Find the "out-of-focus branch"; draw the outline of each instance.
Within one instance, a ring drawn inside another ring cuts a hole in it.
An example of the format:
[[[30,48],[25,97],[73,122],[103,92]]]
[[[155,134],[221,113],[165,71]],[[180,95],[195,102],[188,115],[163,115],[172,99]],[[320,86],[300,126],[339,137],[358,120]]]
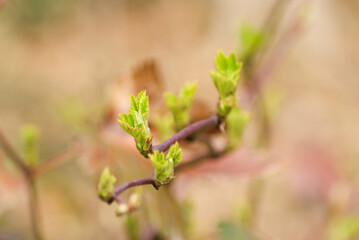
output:
[[[180,173],[185,170],[189,168],[191,168],[200,164],[210,159],[215,160],[227,153],[229,151],[223,150],[221,151],[216,151],[208,153],[206,153],[202,155],[190,160],[176,166],[175,167],[174,169],[176,173]]]
[[[25,177],[27,177],[31,175],[29,168],[25,165],[25,161],[22,158],[13,147],[5,136],[1,129],[0,130],[0,145],[3,150],[7,155],[12,162],[21,170]]]
[[[271,50],[263,59],[261,63],[257,68],[253,70],[253,74],[250,74],[250,80],[248,81],[248,85],[245,91],[245,96],[242,103],[248,110],[254,105],[258,98],[262,89],[267,82],[272,76],[275,70],[283,58],[287,53],[303,30],[305,23],[302,15],[295,18],[290,25],[283,34],[274,45]]]
[[[39,240],[43,239],[40,226],[40,215],[38,203],[37,191],[34,177],[29,167],[25,163],[24,159],[20,156],[7,139],[3,133],[0,128],[0,145],[9,158],[21,171],[24,177],[28,190],[29,204],[30,208],[31,222],[31,226],[34,238],[34,239]]]
[[[77,143],[75,143],[69,147],[56,155],[47,159],[47,160],[43,161],[35,167],[31,169],[32,174],[37,177],[61,165],[69,161],[80,154],[81,148]]]
[[[40,221],[41,223],[40,216],[40,211],[38,197],[37,189],[36,186],[35,181],[32,177],[27,180],[28,186],[29,204],[31,220],[32,231],[36,240],[42,240],[43,236],[41,230]]]

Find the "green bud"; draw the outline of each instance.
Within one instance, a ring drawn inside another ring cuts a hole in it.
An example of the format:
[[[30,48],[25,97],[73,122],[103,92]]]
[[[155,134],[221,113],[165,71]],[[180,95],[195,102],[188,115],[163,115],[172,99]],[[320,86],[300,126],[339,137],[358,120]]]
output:
[[[103,171],[100,178],[98,186],[98,195],[102,200],[107,202],[107,201],[111,200],[114,190],[114,185],[116,181],[116,178],[110,172],[108,167],[106,167]]]
[[[149,150],[152,145],[152,136],[150,130],[148,126],[149,112],[149,102],[147,94],[146,96],[146,91],[142,91],[136,96],[138,97],[131,96],[131,105],[129,109],[129,114],[119,114],[118,124],[129,134],[134,137],[136,143],[136,147],[142,155],[147,156]]]
[[[237,62],[234,53],[231,53],[227,58],[220,50],[215,59],[216,67],[216,71],[210,72],[211,77],[216,88],[220,96],[220,97],[217,109],[218,114],[222,117],[226,117],[234,106],[236,106],[236,90],[238,85],[239,77],[239,73],[241,69],[242,64]]]
[[[165,157],[163,152],[159,153],[156,149],[153,153],[154,154],[149,154],[149,157],[151,161],[153,167],[155,168],[156,172],[155,177],[157,186],[159,186],[167,184],[174,178],[174,171],[173,169],[175,165],[181,161],[182,154],[182,150],[179,147],[178,142],[175,143],[177,144],[173,144],[170,148],[168,152]]]
[[[39,163],[38,143],[39,136],[39,132],[37,127],[33,125],[26,125],[21,128],[21,138],[23,143],[24,149],[24,157],[27,162],[28,166],[34,166]]]
[[[197,85],[194,81],[193,83],[187,83],[184,85],[180,91],[179,95],[177,96],[172,93],[166,93],[165,96],[166,105],[171,111],[172,112],[176,128],[179,130],[184,128],[188,124],[190,119],[189,116],[190,107],[192,103],[195,91],[196,91]]]

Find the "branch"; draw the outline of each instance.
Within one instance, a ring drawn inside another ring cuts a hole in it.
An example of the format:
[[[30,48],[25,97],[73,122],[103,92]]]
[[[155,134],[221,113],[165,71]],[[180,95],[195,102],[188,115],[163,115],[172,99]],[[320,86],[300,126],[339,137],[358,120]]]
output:
[[[32,174],[36,177],[41,175],[65,163],[73,158],[78,155],[80,150],[79,146],[75,143],[76,144],[72,145],[66,149],[54,156],[40,163],[35,167],[32,170]]]
[[[223,150],[221,151],[217,151],[204,154],[191,160],[185,162],[174,167],[175,172],[178,173],[179,173],[187,169],[197,165],[209,159],[216,160],[221,156],[222,156],[228,152],[229,151]]]
[[[29,177],[31,174],[29,169],[26,165],[24,159],[20,156],[7,139],[1,130],[0,128],[0,145],[9,158],[11,160],[12,160],[15,165],[22,171],[25,176],[25,177]]]
[[[19,155],[15,149],[10,143],[0,129],[0,145],[4,151],[8,156],[21,171],[23,174],[28,190],[29,203],[31,219],[31,225],[34,237],[37,240],[42,240],[42,235],[41,230],[39,225],[40,219],[40,215],[38,202],[37,191],[35,182],[34,177],[29,167],[25,163],[24,159]]]
[[[253,107],[257,100],[263,87],[272,76],[274,72],[278,66],[280,62],[288,52],[297,39],[299,35],[303,32],[305,26],[305,22],[302,16],[296,16],[295,18],[284,32],[280,37],[277,42],[272,48],[270,52],[263,58],[263,60],[256,69],[253,69],[254,73],[250,73],[250,78],[249,83],[246,88],[244,94],[244,100],[241,104],[249,109]]]
[[[32,225],[31,225],[35,240],[42,240],[43,238],[41,230],[40,221],[40,212],[38,198],[38,193],[34,179],[32,177],[28,179],[28,187],[29,201],[29,205]]]
[[[162,152],[168,150],[171,146],[177,142],[190,136],[200,131],[210,127],[216,127],[219,123],[219,117],[215,114],[210,117],[206,119],[191,124],[185,128],[174,135],[170,138],[158,145],[153,146],[149,153],[151,153],[155,150]],[[111,199],[107,201],[110,205],[114,201],[122,201],[118,197],[120,194],[130,188],[142,185],[147,185],[152,184],[154,188],[158,190],[159,187],[156,185],[155,174],[155,169],[153,169],[152,176],[148,178],[130,181],[123,184],[115,189]],[[186,164],[181,164],[184,165]]]
[[[215,114],[210,117],[206,119],[191,124],[168,139],[162,143],[158,145],[153,146],[152,151],[155,150],[161,152],[165,151],[169,149],[171,145],[175,144],[175,143],[188,137],[201,130],[203,130],[210,127],[215,127],[219,124],[219,120],[218,116]]]
[[[130,188],[142,185],[147,185],[151,184],[157,189],[159,188],[155,185],[155,181],[154,177],[150,177],[148,178],[134,180],[125,183],[115,189],[111,199],[107,202],[110,204],[115,200],[118,200],[117,196],[119,195],[126,190]]]

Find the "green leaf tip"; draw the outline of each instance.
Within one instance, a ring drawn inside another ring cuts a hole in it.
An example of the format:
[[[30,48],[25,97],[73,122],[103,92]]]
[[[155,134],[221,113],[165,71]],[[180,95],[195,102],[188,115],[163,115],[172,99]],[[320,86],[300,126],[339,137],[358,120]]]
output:
[[[24,150],[23,148],[24,153],[24,157],[26,161],[26,163],[30,166],[34,166],[39,163],[39,154],[38,149],[39,131],[37,127],[37,126],[29,124],[22,126],[20,130],[21,139],[23,144]]]
[[[159,186],[167,184],[174,178],[174,169],[173,171],[174,166],[180,162],[182,158],[182,151],[179,146],[178,142],[177,142],[171,146],[167,154],[165,155],[162,151],[161,153],[156,150],[152,153],[154,154],[149,154],[149,158],[150,158],[152,165],[155,169],[156,170],[155,177],[157,186]]]
[[[182,87],[178,96],[172,93],[167,93],[165,94],[165,98],[166,106],[171,110],[177,130],[181,130],[182,129],[187,125],[188,125],[190,119],[189,116],[190,107],[193,101],[194,95],[196,91],[197,87],[197,86],[196,82],[192,82],[190,83],[185,83],[183,87]]]
[[[243,111],[239,109],[236,105],[228,115],[226,119],[226,120],[228,143],[229,148],[233,148],[239,145],[241,141],[242,140],[243,134],[245,128],[248,124],[251,118],[249,112]]]
[[[106,167],[103,171],[100,177],[98,187],[98,195],[102,200],[107,202],[111,200],[114,190],[114,185],[116,181],[116,178],[110,172],[108,167]]]
[[[129,108],[129,113],[127,114],[123,113],[119,115],[118,123],[127,133],[134,137],[136,144],[137,149],[139,150],[142,155],[147,156],[148,152],[152,145],[152,136],[150,130],[148,126],[149,112],[149,100],[145,90],[139,93],[138,93],[137,97],[131,96],[130,101],[131,99],[131,104]]]
[[[225,56],[221,50],[219,50],[217,55],[215,58],[215,62],[216,70],[210,72],[211,77],[216,88],[220,96],[220,99],[217,108],[217,112],[220,117],[226,117],[234,106],[236,105],[237,100],[236,95],[236,91],[238,84],[239,79],[239,75],[242,65],[242,64],[237,61],[234,53],[230,53],[228,57]]]

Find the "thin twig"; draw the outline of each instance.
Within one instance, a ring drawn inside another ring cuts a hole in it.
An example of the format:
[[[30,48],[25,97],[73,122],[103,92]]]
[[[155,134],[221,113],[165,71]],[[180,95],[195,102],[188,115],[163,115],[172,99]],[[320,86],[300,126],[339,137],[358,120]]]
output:
[[[117,196],[119,195],[126,190],[130,188],[142,185],[147,185],[151,184],[157,189],[158,189],[155,184],[155,180],[154,177],[150,177],[148,178],[147,178],[135,180],[130,181],[123,184],[115,189],[111,199],[107,202],[110,204],[115,200],[116,200]]]
[[[215,114],[210,117],[206,119],[191,124],[168,139],[162,143],[158,145],[154,145],[152,149],[161,152],[165,151],[170,148],[170,146],[174,144],[178,141],[182,140],[192,135],[197,132],[205,129],[211,127],[215,127],[219,124],[219,120],[218,116]]]

